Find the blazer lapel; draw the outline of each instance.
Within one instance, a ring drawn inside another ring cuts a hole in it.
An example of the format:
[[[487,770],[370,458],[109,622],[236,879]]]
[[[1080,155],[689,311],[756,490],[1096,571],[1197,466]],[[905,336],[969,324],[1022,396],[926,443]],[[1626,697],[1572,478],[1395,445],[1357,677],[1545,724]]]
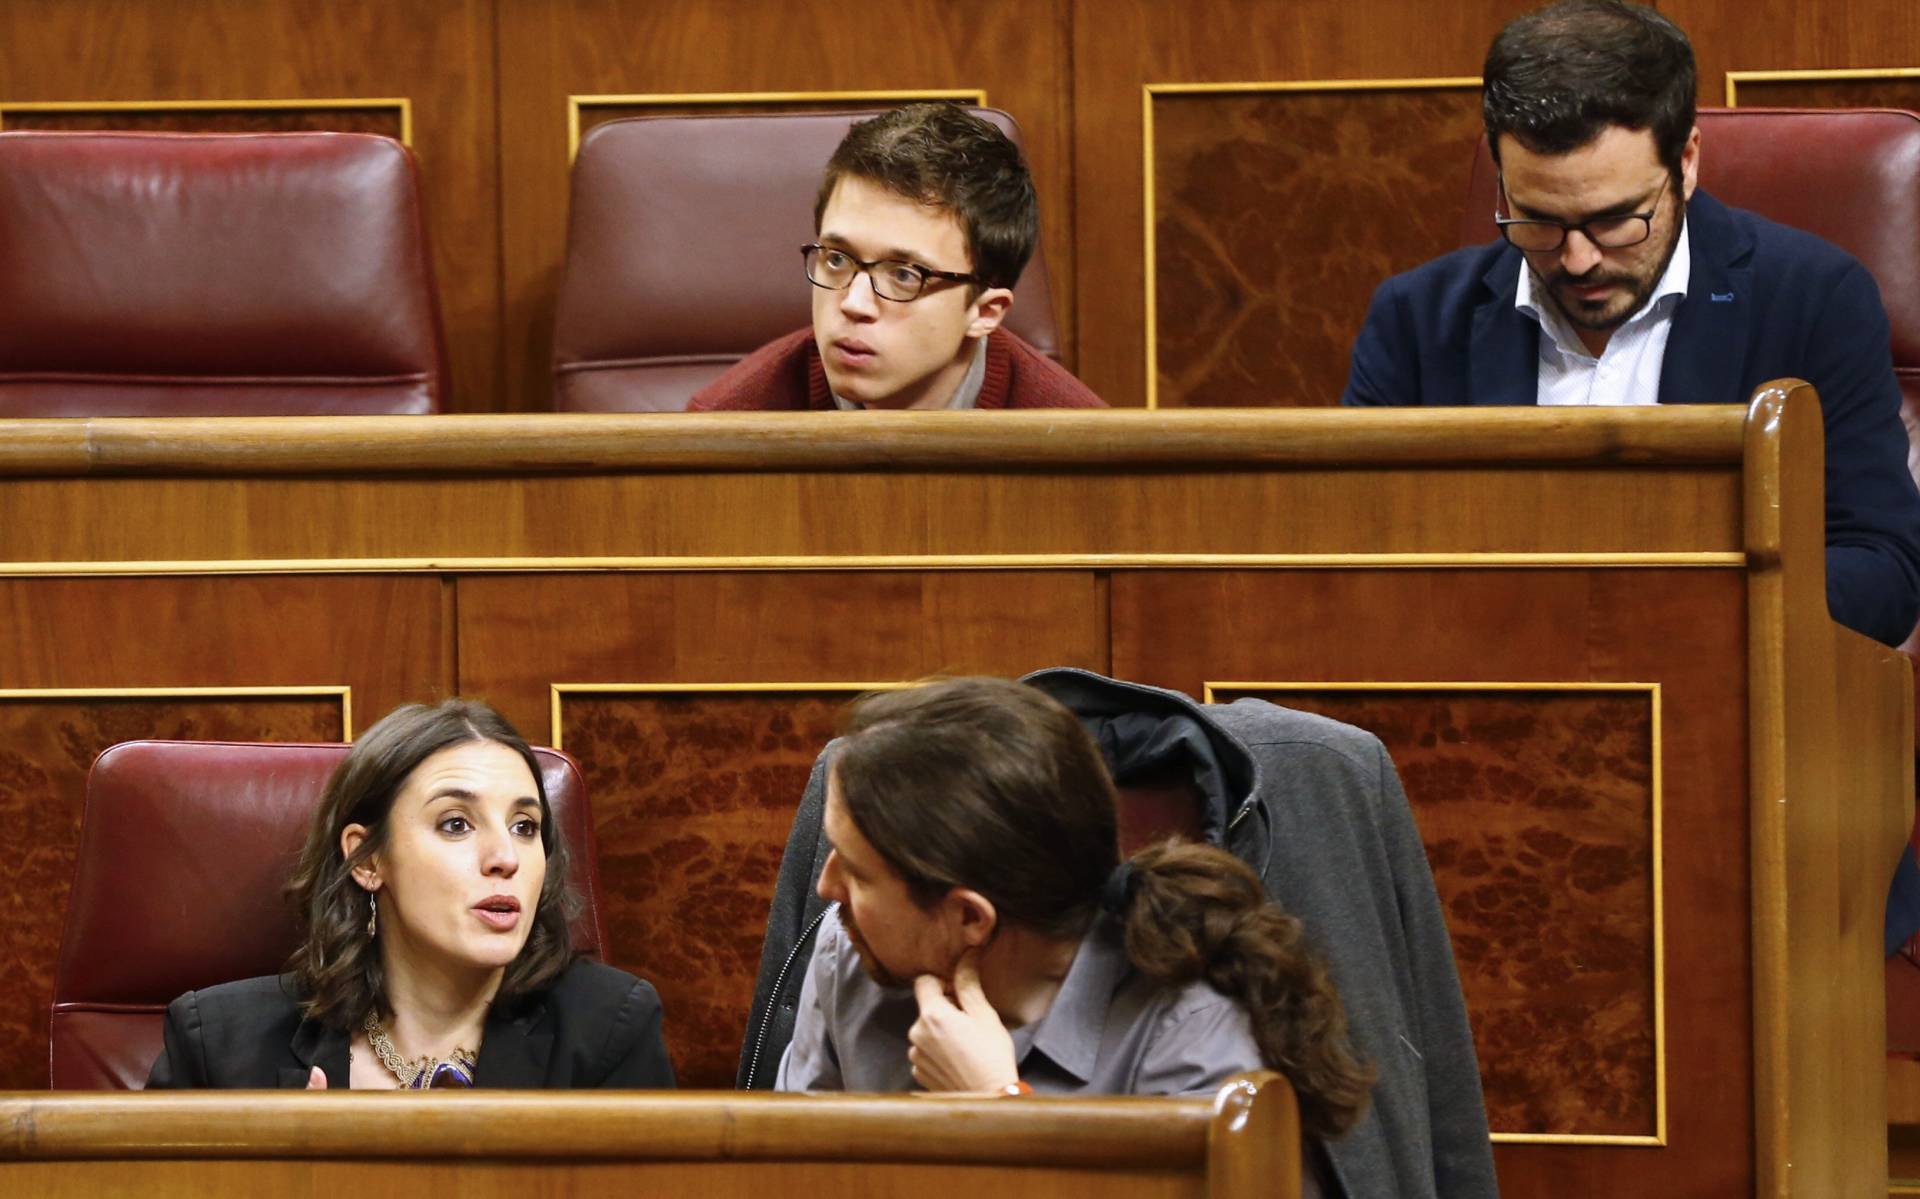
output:
[[[546,1003],[540,1001],[512,1015],[489,1013],[475,1077],[475,1087],[528,1089],[544,1087],[552,1054],[554,1032]]]
[[[1734,223],[1724,207],[1698,189],[1688,207],[1691,271],[1688,293],[1674,314],[1662,369],[1658,398],[1660,403],[1745,403],[1742,381],[1755,308],[1751,262],[1752,242]]]
[[[349,1087],[350,1081],[349,1038],[345,1033],[330,1029],[311,1019],[303,1019],[297,1027],[289,1046],[290,1053],[299,1064],[295,1067],[281,1067],[277,1073],[277,1087],[284,1089],[306,1089],[313,1066],[319,1066],[325,1074],[329,1089]]]
[[[1518,287],[1519,258],[1517,250],[1500,254],[1482,280],[1487,297],[1473,314],[1469,354],[1466,402],[1473,405],[1533,405],[1537,399],[1539,325],[1514,308]]]

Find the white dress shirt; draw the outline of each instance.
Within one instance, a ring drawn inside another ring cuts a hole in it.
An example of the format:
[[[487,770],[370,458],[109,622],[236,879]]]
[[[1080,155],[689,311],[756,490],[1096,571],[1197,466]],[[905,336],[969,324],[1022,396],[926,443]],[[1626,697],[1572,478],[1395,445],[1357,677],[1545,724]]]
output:
[[[1537,321],[1545,334],[1539,338],[1537,404],[1544,406],[1620,406],[1657,404],[1661,371],[1674,313],[1686,294],[1690,278],[1690,245],[1684,219],[1675,250],[1651,297],[1624,323],[1615,329],[1602,354],[1596,358],[1585,347],[1575,330],[1551,301],[1538,295],[1534,273],[1522,258],[1515,309]]]

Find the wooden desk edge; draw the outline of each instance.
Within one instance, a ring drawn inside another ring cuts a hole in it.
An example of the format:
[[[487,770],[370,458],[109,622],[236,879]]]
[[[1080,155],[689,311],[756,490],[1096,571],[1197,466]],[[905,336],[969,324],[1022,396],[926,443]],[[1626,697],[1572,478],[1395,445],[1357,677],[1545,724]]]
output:
[[[1322,467],[1567,464],[1677,466],[1740,463],[1745,410],[1732,404],[1638,409],[1318,409],[957,413],[504,414],[403,417],[112,418],[0,420],[0,477],[315,475],[518,475],[731,470],[763,471],[1127,469],[1154,467]]]
[[[875,1096],[777,1095],[716,1092],[381,1094],[213,1091],[152,1095],[121,1093],[0,1093],[0,1166],[9,1161],[122,1159],[395,1158],[421,1157],[643,1160],[772,1160],[901,1161],[1176,1169],[1208,1160],[1210,1139],[1236,1135],[1246,1100],[1216,1113],[1217,1098],[1038,1098],[1020,1101]],[[1265,1073],[1237,1077],[1228,1087],[1259,1095],[1280,1079]]]

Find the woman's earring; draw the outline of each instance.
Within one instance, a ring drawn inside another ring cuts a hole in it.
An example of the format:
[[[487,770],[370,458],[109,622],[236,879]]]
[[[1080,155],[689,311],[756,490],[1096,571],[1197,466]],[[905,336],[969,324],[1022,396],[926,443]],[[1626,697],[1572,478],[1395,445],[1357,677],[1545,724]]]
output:
[[[369,916],[366,926],[367,935],[370,939],[375,937],[377,932],[377,901],[373,892],[369,892]]]

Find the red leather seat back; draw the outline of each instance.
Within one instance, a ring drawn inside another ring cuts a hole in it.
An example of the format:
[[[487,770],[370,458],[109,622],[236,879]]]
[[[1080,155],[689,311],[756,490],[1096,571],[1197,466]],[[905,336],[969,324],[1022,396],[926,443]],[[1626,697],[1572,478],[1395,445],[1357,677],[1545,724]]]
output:
[[[695,392],[759,345],[811,323],[811,287],[804,275],[799,247],[814,238],[814,201],[826,163],[852,123],[872,113],[644,117],[605,122],[583,137],[573,171],[567,255],[559,296],[554,342],[555,408],[564,411],[679,411]],[[1059,346],[1045,264],[1037,247],[1017,287],[1007,327],[1057,360]],[[1002,111],[975,111],[1019,141],[1017,125]]]
[[[1702,139],[1699,185],[1720,201],[1812,233],[1844,249],[1862,262],[1878,282],[1891,323],[1894,366],[1902,388],[1910,445],[1920,424],[1920,115],[1897,109],[1701,109],[1698,118]],[[1476,244],[1498,236],[1492,221],[1497,190],[1493,166],[1484,138],[1477,146],[1462,228],[1463,244]],[[1910,449],[1909,464],[1920,480],[1920,455]]]
[[[413,157],[393,139],[357,134],[301,133],[245,135],[13,132],[0,135],[0,416],[258,415],[424,413],[438,411],[445,374],[442,338]]]
[[[282,893],[329,775],[348,752],[347,745],[140,741],[117,744],[100,755],[89,772],[76,878],[68,910],[50,1018],[50,1080],[54,1089],[138,1089],[160,1051],[163,1010],[172,999],[189,990],[282,970],[299,937],[295,915]],[[574,945],[598,954],[606,941],[589,807],[579,767],[562,752],[537,748],[547,796],[571,857],[570,883],[584,903],[572,926]]]

